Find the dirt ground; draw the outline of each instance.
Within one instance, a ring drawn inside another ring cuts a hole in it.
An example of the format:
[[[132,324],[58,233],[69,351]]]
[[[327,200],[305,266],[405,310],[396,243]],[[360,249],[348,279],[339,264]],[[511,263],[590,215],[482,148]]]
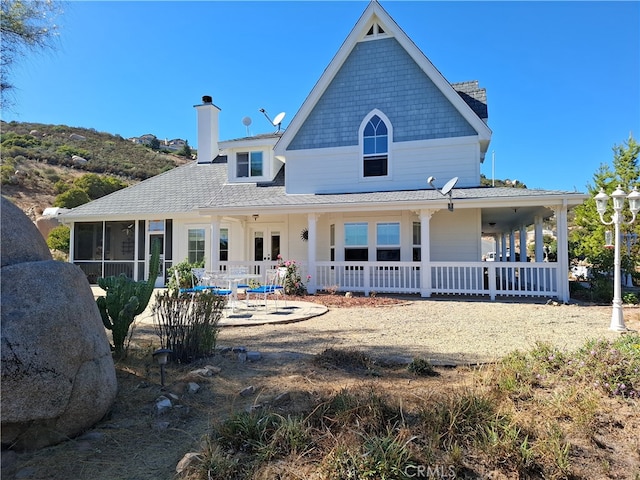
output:
[[[2,479],[54,480],[63,479],[90,480],[154,480],[175,478],[177,465],[187,452],[200,452],[205,437],[211,430],[212,424],[225,418],[235,411],[247,410],[266,403],[289,413],[306,411],[321,398],[326,398],[346,387],[373,389],[380,394],[400,398],[408,411],[422,399],[456,388],[472,387],[478,383],[477,370],[469,367],[441,368],[437,377],[416,377],[399,365],[381,365],[376,375],[368,375],[358,371],[324,368],[313,363],[311,356],[292,352],[268,353],[256,362],[241,362],[233,352],[220,353],[191,365],[168,365],[165,374],[165,388],[161,387],[160,367],[153,363],[151,354],[157,347],[157,338],[148,337],[134,338],[129,357],[116,363],[119,390],[116,401],[107,416],[88,432],[59,445],[27,453],[2,452]],[[616,457],[638,458],[638,437],[640,422],[637,408],[611,398],[599,417],[599,435],[606,440],[606,449],[595,444],[581,445],[580,469],[590,478],[588,471],[602,471],[602,464],[608,462],[611,466],[609,476],[592,478],[633,478],[632,473],[617,467]],[[384,305],[391,309],[398,300],[381,297],[376,298],[329,296],[316,299],[332,308],[347,308],[351,306]],[[157,398],[173,395],[174,407],[164,413],[157,413]],[[206,366],[211,367],[212,376],[203,376],[191,372]],[[196,382],[201,388],[195,393],[189,393],[189,382]]]

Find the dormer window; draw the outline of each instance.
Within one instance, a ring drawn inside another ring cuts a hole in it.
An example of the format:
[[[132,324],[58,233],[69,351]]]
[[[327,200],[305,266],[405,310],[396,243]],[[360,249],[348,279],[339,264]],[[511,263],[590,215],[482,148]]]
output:
[[[388,175],[388,129],[386,124],[378,115],[374,115],[365,126],[363,134],[363,177],[376,177]]]
[[[236,173],[238,178],[263,177],[264,173],[263,156],[263,151],[253,151],[251,152],[240,152],[236,154]]]

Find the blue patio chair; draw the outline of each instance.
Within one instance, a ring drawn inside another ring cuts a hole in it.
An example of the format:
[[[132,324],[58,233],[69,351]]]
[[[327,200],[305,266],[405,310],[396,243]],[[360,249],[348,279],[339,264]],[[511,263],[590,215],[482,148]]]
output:
[[[250,295],[261,296],[264,301],[265,311],[268,307],[267,301],[269,296],[274,296],[275,308],[277,312],[277,298],[284,295],[284,283],[286,276],[286,268],[279,268],[277,269],[268,269],[265,273],[266,283],[256,288],[248,289],[246,291],[246,296],[247,304],[249,304]],[[285,299],[285,308],[286,306],[286,297]]]

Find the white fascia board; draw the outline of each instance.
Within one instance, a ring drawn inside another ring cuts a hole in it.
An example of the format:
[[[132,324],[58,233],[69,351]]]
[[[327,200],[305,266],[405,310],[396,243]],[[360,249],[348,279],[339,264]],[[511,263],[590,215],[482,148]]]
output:
[[[511,207],[513,208],[521,206],[541,206],[550,207],[565,204],[570,207],[580,205],[590,197],[586,194],[572,193],[557,193],[559,194],[538,195],[522,197],[503,197],[479,199],[466,199],[453,197],[453,201],[462,204],[467,203],[472,207],[486,208],[495,207]]]

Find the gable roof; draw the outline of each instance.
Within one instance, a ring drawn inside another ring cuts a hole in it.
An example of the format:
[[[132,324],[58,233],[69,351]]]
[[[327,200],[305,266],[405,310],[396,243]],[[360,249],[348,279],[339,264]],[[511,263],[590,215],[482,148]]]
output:
[[[485,149],[491,138],[491,130],[481,118],[486,118],[486,91],[485,95],[485,112],[478,112],[465,100],[467,96],[475,100],[480,100],[470,93],[470,85],[463,90],[465,97],[461,96],[406,34],[376,0],[372,0],[367,7],[346,39],[309,94],[283,134],[275,149],[277,155],[283,155],[287,147],[296,135],[358,42],[364,39],[375,24],[387,35],[394,37],[416,63],[431,80],[447,99],[460,113],[478,134],[481,143]]]

